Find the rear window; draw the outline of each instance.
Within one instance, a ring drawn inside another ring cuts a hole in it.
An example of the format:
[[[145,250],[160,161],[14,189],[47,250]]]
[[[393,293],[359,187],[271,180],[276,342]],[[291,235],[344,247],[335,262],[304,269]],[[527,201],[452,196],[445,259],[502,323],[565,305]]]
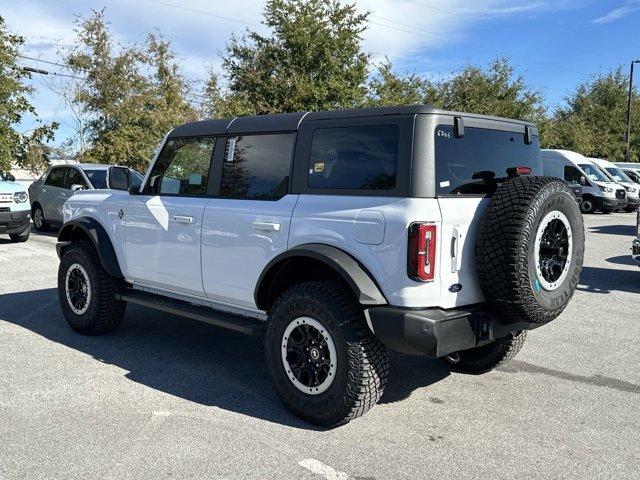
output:
[[[440,195],[457,194],[485,195],[493,193],[499,183],[516,174],[516,167],[529,167],[531,175],[542,175],[542,167],[538,137],[534,136],[530,145],[524,144],[524,133],[519,133],[488,129],[466,127],[464,138],[455,138],[453,126],[439,124],[435,131],[436,185],[436,193]]]
[[[381,125],[340,128],[323,128],[315,130],[312,139],[309,169],[308,186],[312,188],[333,189],[392,190],[396,186],[399,140],[399,128],[394,125]]]

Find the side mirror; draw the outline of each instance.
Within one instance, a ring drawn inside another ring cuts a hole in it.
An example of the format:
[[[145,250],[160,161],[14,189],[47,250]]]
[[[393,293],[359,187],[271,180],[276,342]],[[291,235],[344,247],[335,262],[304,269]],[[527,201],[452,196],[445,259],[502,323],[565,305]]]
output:
[[[586,178],[583,176],[581,176],[580,179],[580,184],[583,186],[587,186],[588,184]]]
[[[110,189],[117,190],[128,191],[130,186],[130,173],[129,168],[125,167],[114,166],[109,168],[107,178],[107,187]]]
[[[78,184],[75,184],[71,185],[71,191],[76,191],[83,190],[86,188],[82,185]]]
[[[15,182],[15,176],[14,176],[10,173],[6,173],[5,177],[6,177],[7,180],[11,182]]]

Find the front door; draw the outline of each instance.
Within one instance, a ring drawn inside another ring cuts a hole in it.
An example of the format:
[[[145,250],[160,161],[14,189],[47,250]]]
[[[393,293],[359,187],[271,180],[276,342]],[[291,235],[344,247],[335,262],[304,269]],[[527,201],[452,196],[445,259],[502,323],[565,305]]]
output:
[[[210,200],[205,209],[203,222],[202,259],[203,281],[206,295],[213,300],[247,308],[255,308],[254,289],[261,273],[269,261],[286,250],[291,219],[298,196],[288,193],[288,189],[295,137],[293,133],[244,135],[228,138],[227,152],[222,165],[221,183],[218,196]]]
[[[68,167],[56,167],[51,169],[41,189],[41,203],[46,221],[61,223],[63,219],[62,212],[62,206],[68,197],[68,193],[65,187],[65,178],[67,173]]]
[[[125,211],[126,237],[126,262],[127,278],[135,283],[183,294],[204,296],[201,271],[201,238],[203,213],[208,200],[207,193],[209,173],[215,141],[213,137],[170,138],[164,146],[155,164],[142,194],[133,196]]]

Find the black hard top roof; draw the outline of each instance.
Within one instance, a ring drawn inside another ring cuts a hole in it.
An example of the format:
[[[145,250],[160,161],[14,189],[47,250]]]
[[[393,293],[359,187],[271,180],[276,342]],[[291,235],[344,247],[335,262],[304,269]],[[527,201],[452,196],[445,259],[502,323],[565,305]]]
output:
[[[424,105],[411,105],[409,106],[401,106],[370,108],[309,112],[300,112],[249,116],[206,120],[187,123],[179,126],[170,132],[169,137],[234,134],[272,132],[279,131],[296,131],[303,123],[309,121],[391,115],[437,114],[494,120],[533,126],[531,122],[485,115],[442,110]]]

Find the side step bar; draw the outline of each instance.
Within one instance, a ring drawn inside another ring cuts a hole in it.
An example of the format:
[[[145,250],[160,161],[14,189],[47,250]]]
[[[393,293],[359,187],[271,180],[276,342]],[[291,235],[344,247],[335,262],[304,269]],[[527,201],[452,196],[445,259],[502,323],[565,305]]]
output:
[[[261,335],[264,331],[264,322],[247,318],[245,317],[215,310],[209,307],[194,305],[184,301],[171,299],[158,295],[136,290],[130,290],[122,294],[116,294],[116,299],[143,306],[180,316],[200,321],[248,335]]]

